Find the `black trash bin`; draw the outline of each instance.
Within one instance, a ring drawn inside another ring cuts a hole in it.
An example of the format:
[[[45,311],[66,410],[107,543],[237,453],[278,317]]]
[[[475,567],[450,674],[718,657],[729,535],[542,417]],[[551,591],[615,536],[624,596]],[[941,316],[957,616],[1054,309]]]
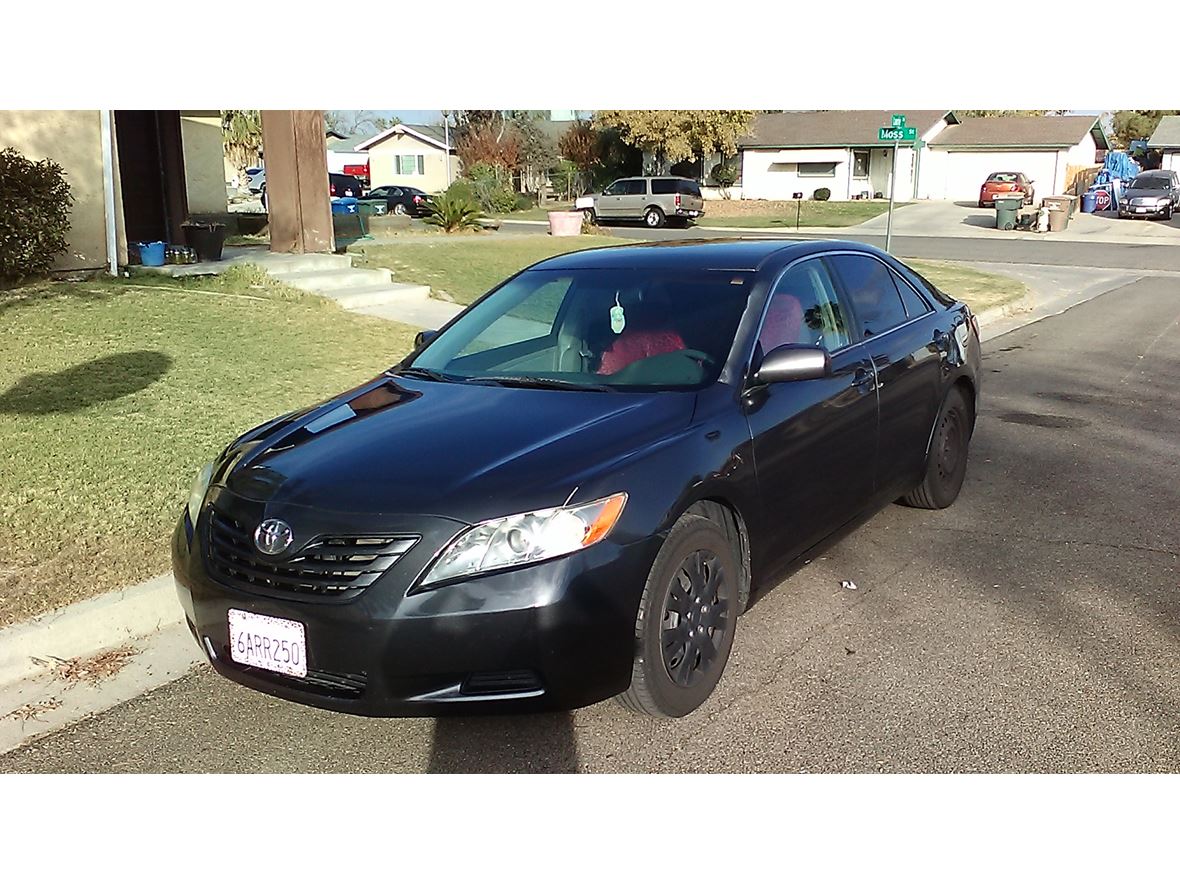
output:
[[[225,238],[225,225],[220,223],[186,222],[183,227],[187,244],[194,249],[201,261],[221,261]]]

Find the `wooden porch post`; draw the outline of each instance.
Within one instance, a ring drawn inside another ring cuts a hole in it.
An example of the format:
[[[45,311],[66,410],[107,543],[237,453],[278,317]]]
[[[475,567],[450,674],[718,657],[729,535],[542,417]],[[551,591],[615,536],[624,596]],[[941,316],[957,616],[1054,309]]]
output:
[[[307,110],[281,111],[263,110],[261,114],[263,131],[263,149],[267,176],[266,185],[271,251],[288,253],[333,252],[334,246],[325,145],[323,112]]]

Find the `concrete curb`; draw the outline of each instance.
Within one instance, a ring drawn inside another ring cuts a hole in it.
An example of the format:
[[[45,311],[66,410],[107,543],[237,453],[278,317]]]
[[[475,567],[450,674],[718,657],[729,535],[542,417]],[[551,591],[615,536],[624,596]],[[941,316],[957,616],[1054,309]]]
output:
[[[171,572],[139,584],[64,607],[0,630],[0,685],[18,682],[45,669],[33,659],[53,657],[64,659],[91,655],[182,622],[184,615],[175,591]]]

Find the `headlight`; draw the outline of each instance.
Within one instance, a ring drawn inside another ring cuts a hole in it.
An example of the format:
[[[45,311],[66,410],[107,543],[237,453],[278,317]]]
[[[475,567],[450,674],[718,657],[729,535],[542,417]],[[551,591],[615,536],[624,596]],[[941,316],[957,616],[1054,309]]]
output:
[[[200,469],[191,487],[187,508],[190,524],[195,528],[197,523],[197,519],[212,477],[214,466],[213,462],[209,462]]]
[[[427,575],[423,583],[432,584],[482,572],[555,558],[590,546],[605,538],[614,527],[627,501],[627,493],[618,493],[587,504],[541,510],[494,519],[475,525],[457,537],[446,549]]]

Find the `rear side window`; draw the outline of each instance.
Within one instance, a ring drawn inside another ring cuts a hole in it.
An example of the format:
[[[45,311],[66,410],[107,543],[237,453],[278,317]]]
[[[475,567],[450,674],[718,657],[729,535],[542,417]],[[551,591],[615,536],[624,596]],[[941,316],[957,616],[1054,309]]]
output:
[[[907,315],[891,271],[886,265],[874,258],[866,255],[842,254],[830,258],[854,312],[862,334],[865,339],[882,334],[907,321]]]
[[[625,189],[621,192],[626,195],[646,195],[647,191],[645,180],[641,179],[624,181]]]
[[[672,179],[653,179],[651,182],[651,193],[654,195],[672,194],[676,192],[676,182]]]
[[[930,311],[930,307],[917,291],[894,271],[891,271],[894,282],[899,292],[909,319],[924,315]]]

